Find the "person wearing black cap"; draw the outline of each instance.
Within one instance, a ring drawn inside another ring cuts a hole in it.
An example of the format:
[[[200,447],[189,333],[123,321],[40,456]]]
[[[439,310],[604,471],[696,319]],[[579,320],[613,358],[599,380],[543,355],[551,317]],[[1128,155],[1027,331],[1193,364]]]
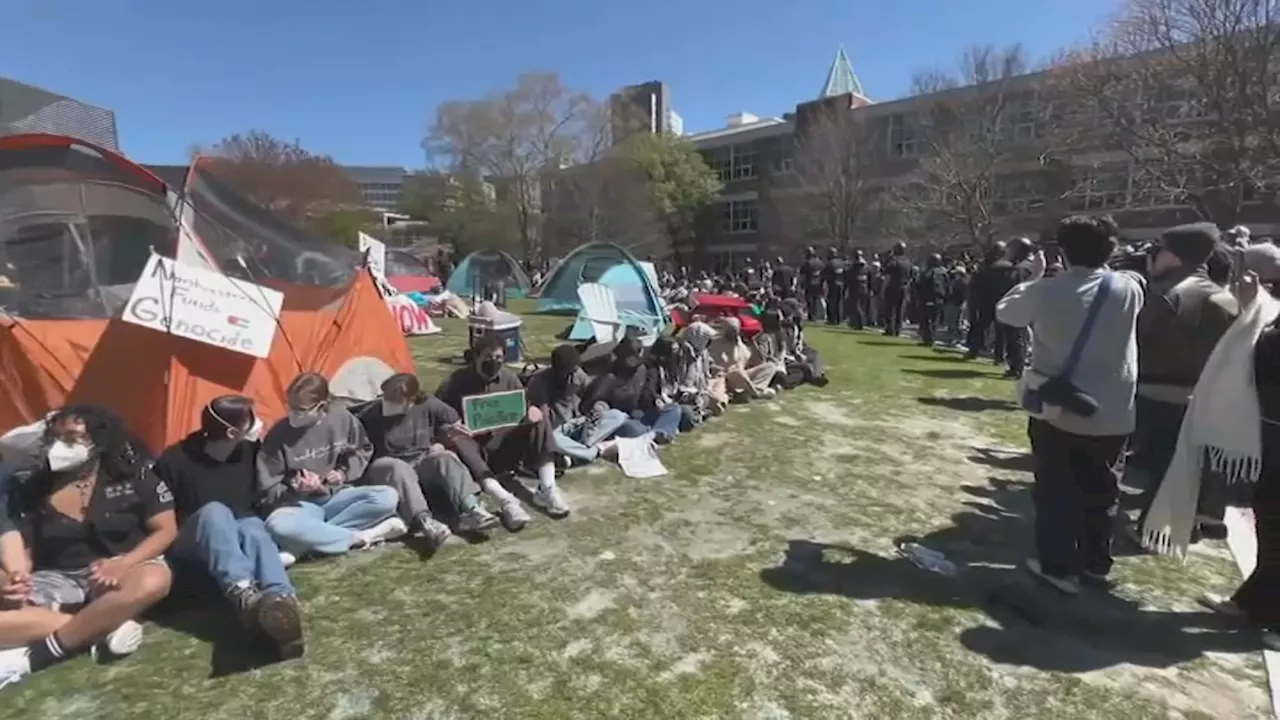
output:
[[[823,263],[817,256],[816,250],[812,247],[806,247],[805,252],[805,258],[799,269],[799,278],[800,288],[804,293],[807,312],[809,321],[816,321],[822,314],[822,279]]]
[[[1148,254],[1149,296],[1137,324],[1138,359],[1137,420],[1133,436],[1131,465],[1146,470],[1147,480],[1140,500],[1141,514],[1137,526],[1144,524],[1149,507],[1173,459],[1181,424],[1193,389],[1214,347],[1238,314],[1238,303],[1228,290],[1208,277],[1207,263],[1221,241],[1221,233],[1213,223],[1195,223],[1169,228]],[[1208,507],[1220,501],[1212,494],[1201,493],[1202,509],[1215,516],[1224,509]],[[1214,489],[1208,482],[1203,487]]]
[[[897,336],[901,333],[907,290],[915,270],[914,266],[906,256],[906,242],[897,242],[892,250],[890,257],[883,267],[884,287],[884,335],[889,336]]]

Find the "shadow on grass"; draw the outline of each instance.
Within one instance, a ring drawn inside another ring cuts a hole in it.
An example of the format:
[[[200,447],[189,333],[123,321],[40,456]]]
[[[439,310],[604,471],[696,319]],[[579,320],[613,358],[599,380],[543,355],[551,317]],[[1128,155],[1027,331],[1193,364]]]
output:
[[[854,547],[803,540],[790,540],[782,565],[760,571],[763,582],[780,591],[801,594],[833,594],[861,600],[896,599],[927,606],[981,611],[999,626],[978,625],[960,633],[960,645],[995,661],[1063,672],[1082,672],[1126,664],[1163,668],[1193,660],[1208,652],[1254,652],[1260,647],[1256,636],[1239,630],[1230,619],[1210,612],[1166,612],[1145,610],[1137,603],[1098,586],[1072,598],[1035,581],[1021,567],[1024,552],[1032,548],[1029,485],[991,478],[987,485],[963,485],[962,490],[973,498],[965,503],[966,509],[951,516],[952,525],[920,537],[901,538],[941,552],[963,569],[955,578],[925,571],[903,557],[886,558]]]
[[[917,369],[913,368],[902,368],[900,372],[938,379],[960,380],[967,379],[991,379],[995,377],[992,372],[971,369],[949,368]]]
[[[963,397],[918,397],[917,400],[920,404],[932,407],[937,407],[966,412],[1003,411],[1007,412],[1019,410],[1018,404],[1008,400],[987,398],[975,396],[967,396]]]
[[[972,362],[963,355],[955,353],[938,351],[932,354],[919,354],[902,356],[904,360],[945,362],[954,363],[963,363]]]
[[[874,339],[858,340],[859,344],[868,346],[887,347],[910,347],[916,342],[912,338],[883,336],[879,339]]]
[[[208,591],[201,593],[192,587],[177,597],[171,597],[148,618],[158,625],[195,638],[211,647],[209,679],[214,679],[247,672],[281,662],[282,658],[267,638],[245,627],[235,615],[229,602],[222,600],[222,596],[210,583]]]
[[[1004,450],[982,447],[973,447],[973,453],[967,459],[971,462],[1001,470],[1020,472],[1032,472],[1034,468],[1033,458],[1030,453]]]

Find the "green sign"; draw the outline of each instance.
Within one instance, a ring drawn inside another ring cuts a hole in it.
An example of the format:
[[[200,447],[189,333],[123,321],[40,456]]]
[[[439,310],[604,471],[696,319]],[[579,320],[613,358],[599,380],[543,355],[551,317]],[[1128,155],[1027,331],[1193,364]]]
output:
[[[462,401],[464,425],[472,432],[480,432],[518,425],[525,420],[527,412],[525,390],[515,390],[464,397]]]

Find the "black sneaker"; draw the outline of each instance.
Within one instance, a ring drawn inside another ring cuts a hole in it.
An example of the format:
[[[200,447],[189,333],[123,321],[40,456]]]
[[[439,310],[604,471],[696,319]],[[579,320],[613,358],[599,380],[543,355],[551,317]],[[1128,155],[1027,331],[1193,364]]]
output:
[[[305,649],[300,608],[296,598],[276,593],[270,593],[263,596],[257,606],[256,625],[273,642],[283,659],[295,659],[303,655]]]
[[[245,582],[231,587],[226,593],[228,598],[232,603],[238,618],[247,627],[255,627],[258,607],[262,600],[263,594],[253,582]]]

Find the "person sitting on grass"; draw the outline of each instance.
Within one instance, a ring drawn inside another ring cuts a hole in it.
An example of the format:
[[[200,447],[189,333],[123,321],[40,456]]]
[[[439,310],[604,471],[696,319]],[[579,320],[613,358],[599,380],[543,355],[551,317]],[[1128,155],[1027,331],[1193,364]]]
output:
[[[0,530],[0,647],[11,648],[0,652],[0,689],[72,656],[90,651],[100,659],[133,653],[142,641],[142,627],[134,620],[169,593],[172,575],[163,555],[178,534],[171,491],[149,468],[131,440],[122,419],[102,407],[75,404],[55,412],[48,420],[43,442],[45,461],[30,477],[12,487],[8,517]]]
[[[781,313],[778,309],[766,309],[761,316],[762,331],[752,340],[761,359],[785,370],[775,377],[775,384],[785,389],[794,389],[805,381],[806,375],[803,365],[789,353],[789,344]]]
[[[797,314],[787,313],[784,308],[781,317],[781,324],[784,356],[788,358],[788,362],[797,365],[803,374],[804,382],[820,387],[825,387],[829,381],[818,352],[806,342],[803,330],[803,319]],[[790,363],[787,371],[791,373]]]
[[[695,398],[694,405],[703,407],[703,418],[720,415],[728,404],[729,398],[723,376],[714,375],[708,348],[715,336],[715,330],[705,322],[695,321],[682,330],[678,337],[685,344],[682,353],[684,357],[683,368],[678,382],[682,396]]]
[[[514,532],[524,528],[530,517],[514,494],[506,490],[497,479],[500,474],[514,473],[518,468],[537,475],[538,485],[532,501],[554,519],[569,516],[570,508],[556,484],[555,447],[550,421],[536,405],[529,404],[524,422],[516,426],[472,434],[461,422],[448,430],[448,443],[479,482],[482,489],[500,503],[500,515],[507,528]],[[455,410],[460,416],[464,416],[463,397],[525,389],[517,375],[504,366],[504,349],[501,339],[492,333],[477,339],[471,351],[468,366],[456,370],[440,385],[435,395]]]
[[[180,530],[171,554],[180,571],[185,565],[211,578],[232,604],[244,625],[268,637],[286,660],[302,656],[304,650],[302,620],[296,592],[285,570],[294,558],[281,552],[257,512],[258,491],[256,465],[263,424],[254,412],[252,400],[237,394],[215,397],[201,412],[200,428],[166,450],[158,458],[152,471],[172,492]]]
[[[603,454],[608,454],[612,447],[609,441],[628,420],[627,414],[602,403],[593,403],[584,408],[584,396],[592,380],[581,367],[581,357],[576,347],[566,344],[556,347],[552,352],[550,366],[538,371],[530,377],[527,387],[529,405],[538,406],[551,423],[556,448],[560,454],[580,463],[589,463]]]
[[[712,364],[713,374],[724,377],[728,392],[737,399],[769,398],[777,393],[771,386],[772,380],[779,370],[778,366],[771,362],[753,362],[752,353],[741,338],[741,321],[735,317],[726,317],[717,322],[717,335],[708,348]]]
[[[602,402],[627,414],[630,419],[617,431],[620,437],[637,437],[652,432],[654,442],[661,445],[671,442],[679,432],[682,416],[679,405],[660,403],[654,384],[650,380],[650,368],[646,366],[643,346],[638,338],[629,336],[616,343],[612,365],[609,371],[596,378],[588,390],[588,403]]]
[[[683,375],[683,358],[689,357],[689,352],[682,341],[665,335],[657,338],[646,354],[646,366],[649,377],[650,391],[661,405],[677,407],[681,411],[680,431],[688,431],[701,422],[704,415],[704,408],[698,407],[696,395],[683,392],[679,382]]]
[[[374,451],[360,422],[346,409],[331,409],[328,381],[319,373],[307,372],[296,376],[287,389],[288,416],[274,425],[264,439],[257,461],[257,477],[267,513],[266,527],[282,549],[299,557],[309,554],[336,555],[355,549],[365,549],[406,534],[408,526],[394,514],[400,499],[394,488],[382,486],[357,486]]]
[[[457,514],[459,532],[471,534],[483,532],[496,526],[499,521],[478,502],[479,488],[465,465],[442,444],[446,429],[460,423],[460,417],[452,407],[423,392],[418,378],[414,374],[398,373],[383,382],[381,400],[365,405],[357,414],[367,433],[373,448],[373,459],[365,474],[365,481],[372,485],[383,485],[395,488],[400,496],[399,516],[408,523],[411,533],[428,541],[431,552],[437,549],[453,534],[449,527],[432,516],[426,498],[426,491],[439,490],[448,499],[451,511]]]

